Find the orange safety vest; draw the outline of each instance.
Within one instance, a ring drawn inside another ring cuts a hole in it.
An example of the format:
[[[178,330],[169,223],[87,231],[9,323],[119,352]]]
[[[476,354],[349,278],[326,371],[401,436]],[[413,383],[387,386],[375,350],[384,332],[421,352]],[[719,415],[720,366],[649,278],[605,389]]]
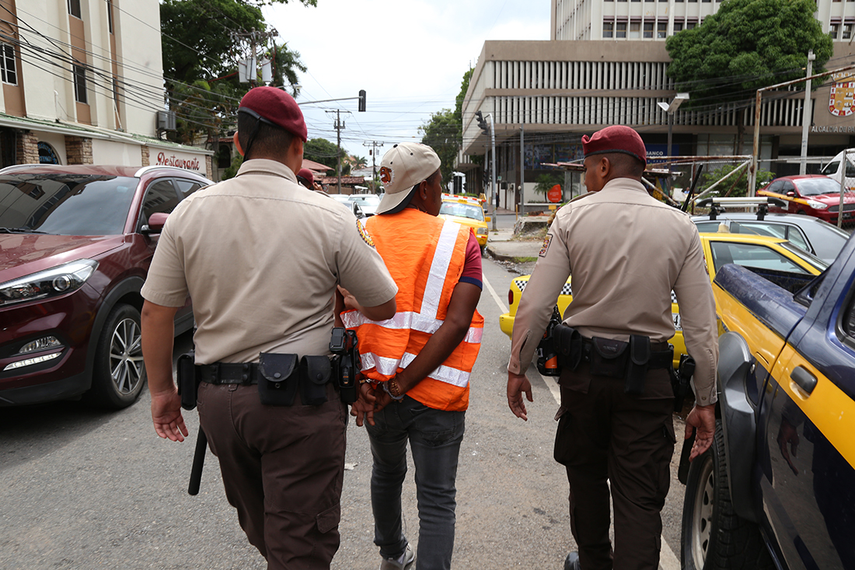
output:
[[[398,287],[395,316],[384,321],[372,321],[355,310],[341,314],[345,326],[356,331],[363,375],[377,381],[387,381],[409,365],[444,321],[453,290],[463,271],[470,228],[407,207],[402,212],[369,217],[365,226]],[[476,310],[466,336],[445,362],[406,394],[430,408],[452,411],[462,411],[468,408],[469,378],[480,348],[484,319]]]

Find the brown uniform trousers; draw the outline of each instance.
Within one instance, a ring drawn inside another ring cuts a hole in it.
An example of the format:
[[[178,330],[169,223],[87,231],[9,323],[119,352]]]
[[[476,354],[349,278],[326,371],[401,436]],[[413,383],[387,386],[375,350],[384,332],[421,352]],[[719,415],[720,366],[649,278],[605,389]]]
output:
[[[259,402],[258,386],[218,385],[203,383],[199,386],[198,405],[201,425],[207,436],[212,452],[218,457],[228,501],[238,510],[239,521],[249,540],[267,559],[269,569],[309,570],[328,569],[339,544],[340,497],[343,483],[345,448],[346,409],[332,383],[327,386],[327,402],[317,407],[301,405],[299,391],[293,407],[265,406]]]
[[[670,484],[670,461],[674,450],[675,438],[672,420],[673,394],[667,369],[654,369],[646,374],[644,395],[638,396],[624,394],[624,379],[590,375],[588,363],[583,362],[575,371],[563,371],[559,381],[561,388],[561,414],[555,442],[555,459],[565,465],[570,489],[571,530],[579,548],[580,563],[583,570],[624,570],[641,569],[654,570],[658,568],[662,524],[660,515]],[[615,544],[613,555],[609,538],[610,514],[609,505],[610,485],[615,517],[614,526]]]

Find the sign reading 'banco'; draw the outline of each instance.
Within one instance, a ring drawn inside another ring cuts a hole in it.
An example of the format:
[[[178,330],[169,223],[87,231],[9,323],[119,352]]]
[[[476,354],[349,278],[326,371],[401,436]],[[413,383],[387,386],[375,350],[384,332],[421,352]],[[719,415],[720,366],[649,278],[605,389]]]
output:
[[[163,152],[158,152],[156,165],[172,166],[198,172],[200,169],[200,163],[199,159],[195,157],[189,158],[183,158],[173,154],[168,156]]]

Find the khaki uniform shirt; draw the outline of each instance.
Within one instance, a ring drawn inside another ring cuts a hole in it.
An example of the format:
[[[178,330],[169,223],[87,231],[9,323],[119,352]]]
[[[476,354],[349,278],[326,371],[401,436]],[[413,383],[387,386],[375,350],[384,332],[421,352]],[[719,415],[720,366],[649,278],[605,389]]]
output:
[[[630,334],[648,335],[653,342],[665,342],[675,334],[671,313],[671,290],[675,293],[679,306],[687,350],[696,362],[694,381],[697,404],[706,405],[716,402],[715,374],[718,356],[715,304],[697,229],[687,214],[651,198],[639,181],[619,177],[608,182],[600,192],[589,194],[560,208],[552,224],[532,275],[526,286],[515,318],[509,372],[524,374],[540,340],[561,289],[572,270],[573,299],[565,312],[565,323],[577,329],[585,337],[597,336],[627,341]]]
[[[334,292],[338,283],[351,292],[363,306],[378,306],[394,298],[397,288],[383,262],[350,211],[329,198],[298,185],[294,174],[287,166],[272,160],[254,159],[243,163],[236,177],[194,193],[178,205],[165,224],[141,295],[149,301],[167,307],[183,306],[188,293],[192,299],[197,328],[194,338],[197,364],[221,362],[256,362],[261,352],[295,353],[299,355],[327,354],[333,322]]]

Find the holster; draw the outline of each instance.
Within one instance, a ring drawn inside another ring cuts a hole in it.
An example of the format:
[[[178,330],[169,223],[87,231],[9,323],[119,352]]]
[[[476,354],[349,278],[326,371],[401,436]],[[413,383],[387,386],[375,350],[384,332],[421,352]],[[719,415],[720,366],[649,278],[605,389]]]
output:
[[[280,406],[292,406],[299,386],[300,371],[298,365],[298,356],[294,354],[261,353],[258,368],[258,388],[260,401],[263,405]]]
[[[645,380],[651,355],[650,338],[642,335],[631,335],[629,343],[629,362],[627,363],[624,393],[636,395],[644,394]]]
[[[177,370],[178,390],[181,400],[181,405],[183,409],[188,410],[196,409],[197,401],[198,386],[200,381],[195,364],[195,355],[194,350],[179,356],[177,363]]]
[[[554,344],[558,357],[558,364],[561,369],[575,370],[579,365],[582,359],[584,345],[581,334],[575,329],[564,324],[558,324],[553,331],[554,339]]]
[[[681,412],[685,398],[688,393],[689,385],[695,369],[695,361],[691,356],[683,355],[680,362],[678,372],[671,368],[671,377],[672,387],[674,394],[674,412]]]

